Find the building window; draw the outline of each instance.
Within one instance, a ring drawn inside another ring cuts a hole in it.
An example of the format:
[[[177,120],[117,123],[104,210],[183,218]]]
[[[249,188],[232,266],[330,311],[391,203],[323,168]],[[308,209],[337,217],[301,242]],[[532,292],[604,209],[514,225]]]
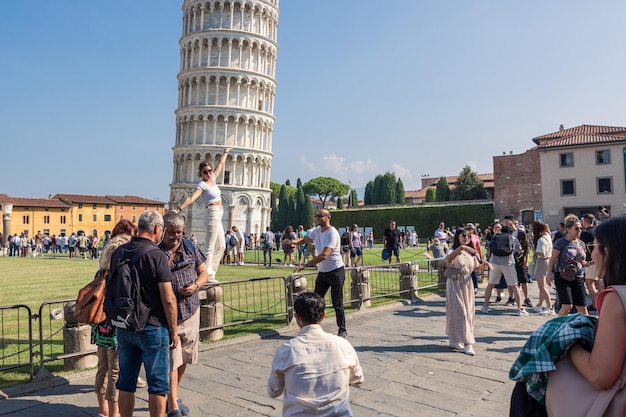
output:
[[[569,152],[571,153],[566,153],[560,154],[560,167],[573,167],[574,165],[574,160],[573,153]]]
[[[599,165],[606,164],[610,164],[610,150],[602,150],[600,151],[596,151],[596,164]]]
[[[132,210],[135,211],[136,209],[136,205],[132,205]]]
[[[43,234],[46,235],[50,235],[50,229],[43,229]]]
[[[144,206],[144,211],[148,211],[148,206]]]
[[[64,212],[67,210],[65,208],[60,208],[62,209],[59,211]]]
[[[223,182],[225,184],[229,184],[231,183],[230,178],[230,171],[224,171]]]
[[[81,222],[83,221],[83,216],[84,215],[80,214],[78,216],[78,221]]]
[[[98,221],[97,218],[97,214],[93,214],[93,222],[97,222]]]
[[[575,180],[571,179],[567,180],[561,180],[561,194],[562,196],[575,195]]]
[[[97,205],[98,204],[94,203],[92,208],[95,209],[97,209]]]
[[[23,218],[23,224],[29,224],[29,215],[24,215]]]
[[[66,224],[66,216],[62,215],[60,217],[60,223],[62,224]]]
[[[44,211],[47,212],[49,211],[49,208],[44,208]]]
[[[78,203],[78,208],[81,209],[83,208],[83,203]]]
[[[50,222],[50,217],[49,215],[45,215],[43,218],[44,225],[45,224],[49,224]]]
[[[136,217],[134,214],[132,218],[132,223],[136,223]]]
[[[121,205],[119,206],[120,210],[124,210],[124,205]]]
[[[110,209],[110,204],[105,204],[105,209]]]
[[[104,221],[107,222],[111,222],[111,215],[107,214],[105,214],[104,217]]]
[[[613,193],[612,186],[612,177],[598,177],[597,180],[597,192],[598,194],[602,194]]]

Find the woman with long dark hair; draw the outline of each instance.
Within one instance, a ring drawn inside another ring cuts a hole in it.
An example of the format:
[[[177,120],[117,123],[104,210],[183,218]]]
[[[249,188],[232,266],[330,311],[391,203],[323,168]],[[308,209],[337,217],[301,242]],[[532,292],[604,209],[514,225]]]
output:
[[[449,346],[456,350],[461,350],[468,355],[476,355],[473,346],[475,342],[474,333],[474,321],[475,313],[473,284],[471,275],[479,266],[476,251],[471,245],[471,236],[469,232],[461,228],[454,234],[453,249],[445,260],[447,267],[458,269],[459,273],[446,279],[446,333],[449,338]]]

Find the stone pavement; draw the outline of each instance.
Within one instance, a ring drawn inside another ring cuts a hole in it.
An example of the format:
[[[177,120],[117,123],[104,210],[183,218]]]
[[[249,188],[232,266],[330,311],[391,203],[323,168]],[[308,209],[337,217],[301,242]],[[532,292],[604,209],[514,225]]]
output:
[[[529,334],[548,318],[535,314],[525,317],[514,316],[515,308],[492,303],[493,310],[488,316],[480,313],[485,283],[481,285],[477,298],[475,357],[471,357],[449,349],[445,333],[445,299],[436,295],[424,298],[415,303],[398,303],[347,315],[349,339],[357,351],[365,374],[365,381],[361,388],[351,388],[351,402],[355,415],[361,417],[375,416],[426,417],[462,416],[499,417],[508,415],[510,394],[514,383],[508,380],[508,371]],[[281,416],[282,398],[272,399],[266,395],[266,383],[274,352],[279,344],[296,333],[297,325],[276,331],[269,337],[248,336],[201,346],[199,365],[188,367],[181,388],[180,396],[191,409],[190,416]],[[96,398],[93,392],[94,370],[0,392],[0,409],[0,416],[20,417],[50,416],[78,417],[98,415]],[[147,392],[145,388],[137,390],[136,416],[148,416]],[[333,316],[324,321],[325,330],[336,332]],[[537,300],[536,282],[529,285],[532,301]]]

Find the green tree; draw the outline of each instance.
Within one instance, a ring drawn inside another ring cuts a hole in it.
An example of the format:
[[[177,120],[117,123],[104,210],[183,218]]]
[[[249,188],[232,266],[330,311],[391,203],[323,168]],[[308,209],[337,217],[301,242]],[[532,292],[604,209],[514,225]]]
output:
[[[353,207],[358,207],[359,200],[357,191],[354,189],[352,189],[350,195],[350,205]]]
[[[395,204],[397,200],[396,199],[396,178],[394,173],[386,172],[382,178],[381,185],[381,189],[380,200],[378,204]]]
[[[381,194],[382,194],[383,180],[383,175],[379,174],[375,177],[372,193],[372,204],[377,205],[377,204],[381,204],[382,199]]]
[[[296,220],[296,209],[295,211],[296,203],[296,198],[294,194],[293,194],[288,197],[287,213],[287,219],[285,227],[289,225],[295,226],[294,227],[294,229],[297,228],[297,224],[295,224]]]
[[[483,182],[478,176],[476,172],[473,172],[469,166],[465,166],[457,179],[455,187],[451,192],[451,200],[468,200],[487,199],[488,195]]]
[[[304,213],[302,217],[303,218],[302,223],[306,230],[311,224],[312,226],[315,222],[314,216],[315,214],[315,209],[313,206],[310,196],[305,194],[305,200]]]
[[[450,188],[446,178],[441,176],[436,186],[436,195],[437,201],[449,201],[450,199]]]
[[[297,181],[296,188],[300,188],[302,186],[302,182],[300,178],[298,178]]]
[[[296,195],[295,214],[295,218],[294,225],[302,224],[305,225],[306,223],[306,217],[305,208],[306,200],[305,202],[306,197],[303,192],[302,187],[298,187],[297,190]]]
[[[277,198],[275,196],[274,198],[274,193],[272,191],[272,196],[270,200],[270,206],[271,210],[270,215],[270,226],[272,230],[278,230],[277,227],[278,222],[277,220],[277,216],[278,212],[276,202]]]
[[[338,199],[337,197],[337,209],[343,209],[343,200],[340,196]]]
[[[437,201],[436,198],[436,189],[432,187],[429,187],[426,191],[425,198],[425,202],[433,202]]]
[[[319,177],[312,179],[303,185],[303,190],[306,194],[313,195],[317,195],[321,202],[323,207],[328,199],[337,198],[346,195],[350,188],[348,184],[345,184],[334,178],[328,177]]]
[[[394,201],[398,204],[405,204],[405,193],[404,186],[402,181],[399,177],[396,184],[396,201]]]
[[[289,209],[289,198],[286,185],[283,185],[280,190],[278,200],[278,205],[276,219],[276,230],[282,230],[286,227],[288,223]]]
[[[373,201],[373,195],[374,181],[369,181],[366,185],[364,193],[364,205],[370,205],[374,204]]]

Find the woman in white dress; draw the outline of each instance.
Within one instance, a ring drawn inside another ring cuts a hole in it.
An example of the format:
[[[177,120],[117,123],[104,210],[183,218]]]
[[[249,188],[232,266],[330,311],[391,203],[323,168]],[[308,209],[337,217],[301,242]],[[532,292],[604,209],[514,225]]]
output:
[[[541,221],[535,221],[532,225],[533,241],[534,253],[532,269],[539,289],[539,300],[535,308],[536,312],[542,315],[557,315],[552,308],[551,298],[549,292],[549,279],[548,266],[552,253],[552,241],[548,224]],[[541,305],[545,302],[545,306]]]

